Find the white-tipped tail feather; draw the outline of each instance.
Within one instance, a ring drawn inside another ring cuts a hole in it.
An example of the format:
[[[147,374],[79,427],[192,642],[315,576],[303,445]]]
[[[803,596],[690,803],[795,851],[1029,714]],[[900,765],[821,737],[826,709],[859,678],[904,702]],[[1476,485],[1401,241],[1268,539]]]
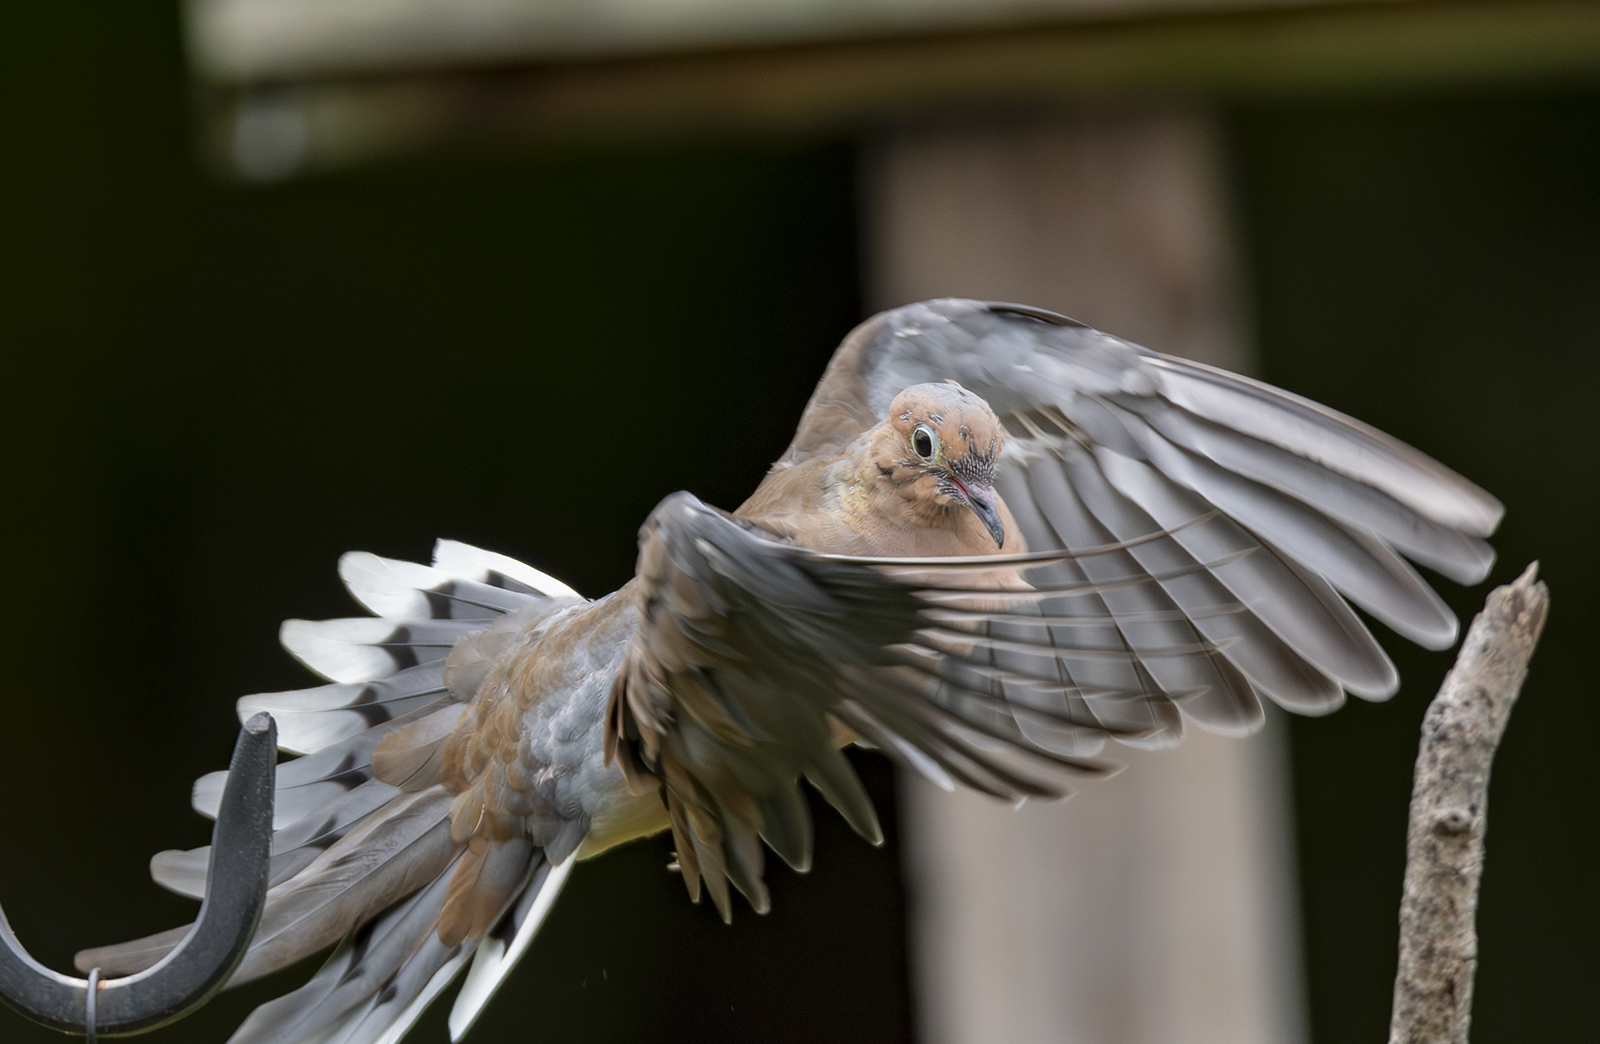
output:
[[[439,539],[435,546],[433,564],[436,569],[452,576],[498,587],[508,587],[507,581],[524,586],[531,592],[550,598],[576,598],[581,596],[565,583],[509,556],[485,550],[455,540]]]
[[[446,737],[473,694],[450,691],[444,680],[445,661],[460,638],[486,629],[507,613],[537,621],[540,607],[578,598],[568,586],[508,557],[442,539],[431,567],[355,552],[340,559],[340,574],[353,596],[378,617],[284,623],[280,637],[289,653],[332,683],[303,690],[247,696],[238,702],[241,719],[263,710],[275,716],[282,749],[302,756],[277,767],[273,850],[268,907],[234,984],[270,973],[343,938],[329,962],[302,988],[257,1009],[232,1038],[233,1044],[395,1044],[483,945],[458,1011],[470,1023],[525,951],[572,865],[552,869],[539,851],[487,931],[449,947],[440,942],[438,924],[463,847],[450,839],[448,815],[453,797],[437,784],[409,793],[374,778],[371,760],[379,741],[406,725],[417,724],[430,736]],[[121,975],[149,967],[181,941],[187,929],[181,928],[119,945],[84,951],[77,959]],[[203,899],[210,846],[156,854],[150,865],[153,879],[177,893]],[[192,802],[197,811],[214,819],[228,773],[214,771],[196,781]]]
[[[537,870],[533,882],[496,930],[488,934],[479,944],[470,969],[450,1013],[449,1026],[452,1041],[459,1041],[469,1030],[491,998],[522,957],[549,913],[574,864],[571,858],[553,868],[547,863]]]

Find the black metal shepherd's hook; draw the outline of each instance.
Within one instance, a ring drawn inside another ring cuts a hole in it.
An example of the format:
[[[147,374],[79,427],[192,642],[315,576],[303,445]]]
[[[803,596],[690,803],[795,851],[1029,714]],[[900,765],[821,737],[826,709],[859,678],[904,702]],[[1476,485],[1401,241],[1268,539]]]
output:
[[[143,1033],[186,1016],[221,989],[245,955],[265,904],[270,869],[277,731],[270,716],[258,713],[243,725],[235,748],[214,831],[205,897],[194,926],[178,947],[150,968],[124,978],[100,979],[96,968],[86,980],[57,973],[39,964],[23,949],[0,910],[0,999],[25,1017],[58,1031],[85,1035],[92,1044],[98,1032],[110,1036]]]

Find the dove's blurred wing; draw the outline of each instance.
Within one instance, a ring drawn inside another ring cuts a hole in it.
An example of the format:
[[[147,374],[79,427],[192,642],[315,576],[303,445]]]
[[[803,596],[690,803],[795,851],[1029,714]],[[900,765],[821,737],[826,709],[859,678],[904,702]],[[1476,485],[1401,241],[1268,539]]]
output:
[[[1393,666],[1346,604],[1346,598],[1411,640],[1435,649],[1454,642],[1457,620],[1402,555],[1466,584],[1484,579],[1494,559],[1487,537],[1504,513],[1499,502],[1469,481],[1399,441],[1332,410],[1247,378],[1143,349],[1049,312],[1022,306],[942,299],[900,308],[863,323],[841,346],[816,391],[779,469],[833,453],[882,418],[896,393],[915,383],[953,379],[987,400],[1003,421],[1007,440],[995,482],[1033,550],[1076,549],[1139,539],[1139,550],[1059,568],[1083,581],[1096,580],[1093,569],[1181,571],[1184,579],[1119,590],[1100,599],[1098,639],[1138,653],[1151,638],[1169,645],[1171,636],[1131,622],[1156,614],[1173,617],[1172,630],[1225,647],[1227,660],[1257,689],[1297,712],[1327,712],[1341,704],[1344,690],[1379,699],[1398,687]],[[1179,659],[1144,665],[1167,692],[1210,686]],[[1207,616],[1209,606],[1231,599],[1244,609],[1222,617]],[[1196,714],[1198,722],[1230,730],[1229,722]]]
[[[1179,706],[1226,726],[1243,728],[1259,718],[1260,708],[1223,646],[1198,635],[1182,616],[1165,611],[1126,615],[1119,624],[1140,633],[1136,650],[1109,640],[1101,606],[1137,592],[1193,581],[1254,552],[1219,548],[1217,556],[1149,568],[1143,555],[1173,534],[1069,552],[981,558],[887,559],[830,555],[798,548],[681,493],[662,501],[642,530],[639,569],[632,591],[641,619],[611,697],[606,744],[631,779],[661,778],[686,880],[697,897],[700,877],[726,917],[730,881],[764,911],[761,839],[796,868],[810,862],[810,823],[797,782],[808,778],[863,836],[879,837],[871,807],[838,747],[856,734],[946,788],[960,782],[1006,799],[1065,793],[1072,778],[1105,776],[1114,766],[1094,759],[1107,735],[1138,745],[1162,745],[1181,735]],[[1212,585],[1217,600],[1192,610],[1210,622],[1247,614],[1236,600]],[[1197,687],[1171,685],[1179,675]]]

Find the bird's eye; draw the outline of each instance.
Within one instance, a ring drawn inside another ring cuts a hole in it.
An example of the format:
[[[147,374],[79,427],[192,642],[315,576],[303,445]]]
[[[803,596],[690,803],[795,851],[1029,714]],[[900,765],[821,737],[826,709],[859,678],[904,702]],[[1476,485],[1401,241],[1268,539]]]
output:
[[[912,443],[914,451],[924,460],[928,461],[934,458],[938,445],[937,436],[925,425],[919,425],[912,434]]]

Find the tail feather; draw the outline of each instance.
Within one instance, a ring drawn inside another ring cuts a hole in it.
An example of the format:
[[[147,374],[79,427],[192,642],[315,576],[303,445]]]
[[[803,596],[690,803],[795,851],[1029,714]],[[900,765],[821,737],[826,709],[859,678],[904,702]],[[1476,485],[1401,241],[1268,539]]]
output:
[[[444,746],[466,706],[461,704],[453,714],[442,712],[418,719],[391,733],[379,744],[370,757],[371,772],[385,782],[407,791],[420,789],[440,782]]]
[[[256,1009],[227,1044],[395,1044],[472,957],[472,966],[450,1016],[452,1040],[460,1040],[522,955],[552,905],[571,868],[572,860],[554,868],[535,850],[531,863],[489,933],[446,946],[437,930],[460,857],[428,885],[345,938],[323,967],[302,988]]]
[[[387,733],[408,723],[397,718],[374,725],[351,737],[320,748],[315,752],[278,765],[275,774],[274,830],[284,830],[309,813],[301,811],[302,799],[295,792],[300,788],[317,788],[318,793],[328,793],[320,784],[337,783],[347,790],[356,788],[372,778],[370,764],[373,751]],[[208,773],[195,781],[191,799],[192,807],[203,816],[215,820],[228,775],[225,770]],[[425,716],[434,709],[432,704],[402,717],[414,720]],[[447,701],[437,709],[443,710],[452,705],[454,701]]]
[[[387,559],[365,552],[350,552],[340,558],[339,574],[352,596],[364,607],[378,616],[397,620],[487,620],[532,603],[544,596],[453,576],[441,569]]]
[[[381,618],[287,623],[281,636],[292,654],[333,683],[302,690],[252,695],[238,701],[242,717],[266,710],[278,720],[280,747],[301,757],[277,768],[273,858],[267,907],[249,952],[229,985],[250,981],[339,942],[330,961],[301,989],[257,1009],[232,1039],[233,1044],[393,1044],[484,944],[451,1023],[470,1024],[527,947],[571,867],[552,868],[544,854],[523,838],[504,843],[469,876],[452,873],[472,853],[449,837],[451,800],[430,766],[501,646],[541,611],[556,611],[577,593],[530,566],[454,541],[439,541],[431,567],[355,553],[342,557],[339,571],[354,598]],[[108,975],[129,975],[154,964],[183,941],[186,926],[117,945],[85,950],[75,959],[82,971],[98,966]],[[151,861],[154,880],[177,892],[203,899],[210,848],[158,853]],[[196,781],[192,804],[214,819],[227,776],[218,771]],[[404,730],[404,741],[385,746],[406,791],[375,778],[373,760],[382,740]],[[458,875],[451,929],[441,940],[440,919]],[[447,681],[445,667],[452,650],[465,648],[456,667]]]
[[[507,906],[524,884],[537,852],[526,838],[520,837],[501,842],[490,841],[481,834],[473,838],[452,875],[438,926],[440,939],[448,945],[469,938],[478,938],[488,932],[502,916]]]
[[[457,541],[441,539],[436,542],[433,559],[434,567],[448,575],[518,592],[534,594],[547,598],[575,598],[581,596],[569,586],[531,566],[505,555],[485,550]]]
[[[291,655],[309,669],[334,683],[358,683],[387,677],[406,668],[445,659],[458,638],[482,626],[481,620],[400,620],[366,617],[312,621],[296,619],[286,620],[280,628],[280,642]]]
[[[340,839],[354,826],[398,795],[398,788],[370,779],[275,833],[269,886],[276,886],[292,877]],[[170,891],[203,900],[211,846],[185,851],[169,850],[157,854],[151,861],[152,879]]]
[[[332,1044],[397,1044],[433,1001],[457,976],[472,953],[471,944],[459,944],[447,961],[427,960],[421,954],[406,964],[390,985],[370,1001],[359,1020]],[[445,949],[434,935],[426,942],[426,950]]]
[[[450,797],[441,788],[417,794],[403,794],[354,829],[293,878],[269,892],[268,904],[249,952],[231,982],[237,985],[275,971],[336,942],[351,925],[358,925],[444,872],[460,848],[449,836]]]
[[[247,955],[229,983],[235,986],[280,969],[332,944],[353,925],[357,926],[442,873],[462,847],[450,840],[448,816],[451,799],[440,787],[426,792],[400,795],[366,818],[289,879],[269,889],[266,906]],[[100,966],[108,974],[131,974],[155,963],[178,945],[188,930],[176,929],[121,944],[81,951],[74,960],[81,971]]]
[[[104,978],[120,978],[142,971],[156,963],[178,946],[189,933],[192,925],[183,925],[138,939],[110,946],[85,949],[75,954],[74,967],[85,975],[95,968],[100,968]]]
[[[303,845],[325,850],[361,817],[375,811],[399,791],[374,778],[374,753],[384,736],[415,724],[447,734],[465,709],[465,704],[442,700],[365,732],[345,743],[279,767],[276,778],[274,854],[278,856]],[[226,781],[225,771],[204,776],[196,783],[193,801],[196,811],[215,819],[219,791]],[[408,790],[421,790],[423,786],[408,786]],[[312,771],[295,771],[304,767]]]
[[[324,754],[341,752],[336,748],[280,766],[275,780],[274,831],[279,834],[298,828],[303,831],[303,823],[325,817],[334,804],[350,793],[371,782],[370,750],[375,744],[367,742],[358,762],[342,758],[323,760]],[[213,772],[196,780],[191,803],[195,810],[208,818],[215,819],[220,802],[219,793],[227,781],[227,772]],[[315,774],[289,771],[319,759],[330,768]],[[275,837],[275,847],[282,847],[282,839]],[[362,735],[360,739],[369,741],[377,737]]]
[[[466,946],[444,947],[438,940],[435,930],[449,875],[443,874],[420,891],[346,936],[323,967],[304,986],[255,1010],[230,1039],[230,1044],[266,1044],[270,1042],[325,1044],[348,1039],[402,972],[409,968],[426,982],[438,968],[465,954]]]
[[[472,965],[458,994],[449,1017],[449,1027],[452,1041],[459,1041],[469,1030],[495,993],[522,957],[551,909],[575,862],[569,859],[557,866],[544,862],[536,863],[529,883],[500,923],[479,942]]]
[[[245,717],[262,712],[271,713],[279,724],[279,744],[282,749],[299,754],[311,754],[352,739],[368,730],[442,700],[453,699],[443,679],[444,662],[443,658],[395,673],[389,677],[356,684],[331,684],[311,689],[246,696],[238,702],[238,712]]]

